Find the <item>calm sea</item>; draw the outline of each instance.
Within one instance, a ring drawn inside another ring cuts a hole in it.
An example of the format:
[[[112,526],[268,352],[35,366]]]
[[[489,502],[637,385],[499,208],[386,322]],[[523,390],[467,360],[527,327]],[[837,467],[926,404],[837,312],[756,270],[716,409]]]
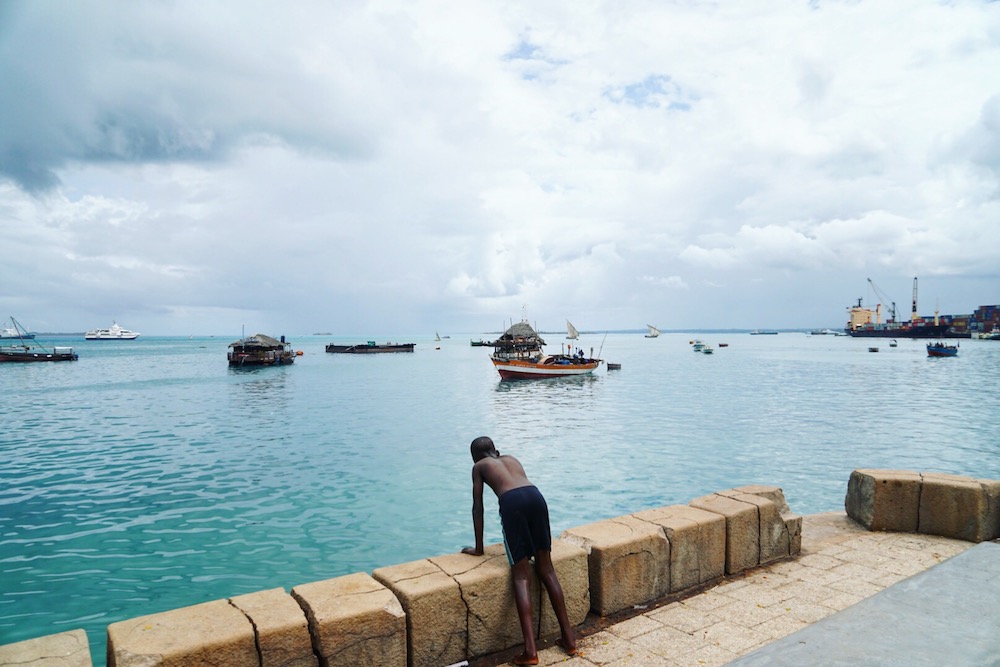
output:
[[[270,588],[301,584],[459,550],[472,542],[469,441],[490,434],[501,451],[517,455],[550,502],[552,532],[749,483],[779,484],[793,510],[801,514],[842,509],[848,475],[857,466],[933,470],[1000,479],[1000,391],[1000,342],[963,340],[958,358],[929,359],[918,341],[874,341],[790,333],[768,336],[733,334],[667,334],[652,340],[637,334],[583,334],[580,344],[623,368],[581,378],[503,383],[487,359],[489,348],[472,348],[469,334],[434,342],[430,336],[393,339],[417,344],[414,354],[361,356],[325,354],[326,342],[362,342],[328,337],[290,337],[303,355],[290,367],[232,371],[225,362],[229,338],[142,338],[132,342],[56,341],[74,346],[81,356],[76,363],[0,364],[0,644],[84,627],[96,664],[104,662],[106,625],[119,620]],[[487,504],[487,542],[501,540],[492,497]],[[730,344],[711,355],[693,353],[689,340]],[[548,334],[550,352],[565,342],[562,334]]]

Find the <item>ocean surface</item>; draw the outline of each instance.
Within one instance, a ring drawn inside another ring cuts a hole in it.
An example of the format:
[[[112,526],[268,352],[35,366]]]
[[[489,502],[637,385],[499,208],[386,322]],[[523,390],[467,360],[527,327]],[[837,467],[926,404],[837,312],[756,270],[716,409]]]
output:
[[[459,550],[473,541],[469,443],[479,435],[492,435],[500,451],[517,455],[549,501],[552,532],[749,483],[781,485],[793,511],[803,514],[842,509],[849,473],[858,466],[932,470],[1000,479],[1000,342],[967,340],[956,359],[928,359],[922,341],[889,342],[783,332],[779,335],[717,334],[582,334],[580,345],[623,368],[586,377],[502,383],[483,349],[468,343],[489,335],[455,335],[436,343],[430,334],[392,340],[417,343],[414,354],[327,355],[325,343],[363,341],[323,336],[288,337],[303,355],[290,367],[233,370],[226,365],[227,345],[237,337],[142,338],[128,343],[39,338],[42,343],[74,346],[81,358],[74,363],[0,364],[0,644],[80,628],[87,631],[95,664],[103,664],[108,623],[278,586],[283,588]],[[494,498],[487,499],[486,543],[501,541]],[[697,337],[719,347],[712,356],[693,352],[689,342]],[[550,353],[566,342],[560,333],[545,335]]]

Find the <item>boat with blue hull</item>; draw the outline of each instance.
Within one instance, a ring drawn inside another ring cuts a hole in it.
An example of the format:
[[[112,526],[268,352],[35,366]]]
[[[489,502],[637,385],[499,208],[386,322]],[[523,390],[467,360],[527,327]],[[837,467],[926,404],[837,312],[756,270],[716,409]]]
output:
[[[953,345],[944,343],[944,342],[927,343],[926,346],[928,357],[952,357],[957,356],[959,349],[957,344]]]

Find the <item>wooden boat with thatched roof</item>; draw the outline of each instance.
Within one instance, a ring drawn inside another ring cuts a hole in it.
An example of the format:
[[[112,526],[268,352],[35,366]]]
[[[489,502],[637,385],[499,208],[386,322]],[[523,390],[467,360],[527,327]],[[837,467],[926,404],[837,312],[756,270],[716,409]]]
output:
[[[602,360],[585,356],[581,350],[576,354],[562,354],[548,355],[543,352],[544,341],[525,320],[513,325],[493,342],[494,351],[490,358],[503,380],[550,378],[590,374],[601,365]]]
[[[280,340],[258,333],[248,337],[242,338],[229,345],[228,360],[230,366],[240,367],[245,366],[284,365],[293,364],[296,355],[282,335]]]

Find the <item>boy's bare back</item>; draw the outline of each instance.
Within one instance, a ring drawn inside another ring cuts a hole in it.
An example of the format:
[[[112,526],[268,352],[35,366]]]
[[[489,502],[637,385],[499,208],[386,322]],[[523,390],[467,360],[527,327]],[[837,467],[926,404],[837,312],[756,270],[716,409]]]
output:
[[[515,457],[508,455],[488,456],[475,463],[473,470],[474,479],[477,473],[481,478],[494,492],[498,498],[511,489],[532,485],[521,464]]]

